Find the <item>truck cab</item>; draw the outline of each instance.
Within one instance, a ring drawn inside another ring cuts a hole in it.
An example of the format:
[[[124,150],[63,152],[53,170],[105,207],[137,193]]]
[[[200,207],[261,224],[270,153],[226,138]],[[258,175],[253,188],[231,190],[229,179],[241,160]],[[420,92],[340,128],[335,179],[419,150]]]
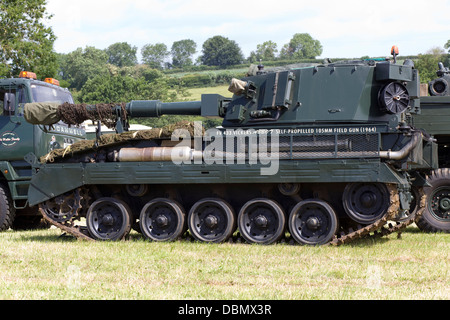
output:
[[[32,208],[28,206],[27,196],[29,183],[32,175],[31,165],[23,158],[31,152],[40,157],[57,148],[64,148],[81,139],[86,139],[85,131],[81,128],[69,126],[61,122],[52,126],[38,125],[33,125],[27,122],[23,116],[24,104],[34,102],[46,102],[73,103],[73,99],[69,90],[61,87],[56,79],[48,78],[43,81],[37,80],[35,73],[23,71],[18,78],[0,79],[0,200],[0,232],[9,228],[30,228],[40,223],[41,217],[36,207]]]

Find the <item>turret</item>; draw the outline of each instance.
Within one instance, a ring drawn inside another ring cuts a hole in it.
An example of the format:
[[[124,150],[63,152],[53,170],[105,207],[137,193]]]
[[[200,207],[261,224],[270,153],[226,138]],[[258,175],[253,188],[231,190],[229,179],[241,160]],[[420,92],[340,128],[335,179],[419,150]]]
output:
[[[223,127],[250,126],[287,125],[313,123],[361,123],[368,122],[389,123],[394,128],[400,119],[392,119],[408,109],[414,113],[416,104],[414,100],[418,97],[419,79],[416,71],[411,64],[400,65],[392,64],[387,61],[376,63],[372,60],[365,61],[350,61],[264,74],[242,79],[239,84],[235,86],[235,94],[226,111]]]

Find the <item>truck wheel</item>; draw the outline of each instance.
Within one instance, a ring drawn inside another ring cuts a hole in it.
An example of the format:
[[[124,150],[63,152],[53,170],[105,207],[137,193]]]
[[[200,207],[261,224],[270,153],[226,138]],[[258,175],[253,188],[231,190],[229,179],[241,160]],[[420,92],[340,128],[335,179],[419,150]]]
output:
[[[15,209],[13,205],[12,206],[12,201],[8,191],[3,184],[0,184],[0,231],[4,231],[9,229],[12,225],[15,217]]]
[[[427,197],[427,202],[426,207],[422,215],[417,219],[416,224],[422,231],[431,232],[443,232],[450,233],[450,169],[446,168],[440,169],[434,170],[430,176],[428,176],[428,182],[433,186],[424,188],[424,191]]]

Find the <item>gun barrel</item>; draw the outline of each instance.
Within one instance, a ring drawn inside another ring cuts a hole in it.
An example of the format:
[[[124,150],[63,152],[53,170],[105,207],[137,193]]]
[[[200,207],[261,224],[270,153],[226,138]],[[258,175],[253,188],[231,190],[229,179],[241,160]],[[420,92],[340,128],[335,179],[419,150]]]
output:
[[[205,117],[223,117],[223,111],[225,106],[231,99],[223,97],[217,94],[202,95],[202,100],[198,101],[176,102],[164,103],[158,100],[135,100],[128,103],[116,104],[112,103],[108,104],[99,104],[91,105],[66,103],[62,104],[49,102],[39,103],[26,103],[24,109],[24,115],[26,120],[33,124],[38,124],[51,125],[61,120],[70,125],[80,124],[86,120],[91,120],[95,121],[100,120],[110,128],[116,126],[118,120],[124,123],[127,121],[127,117],[135,118],[144,117],[158,117],[162,115],[197,115]],[[126,116],[122,113],[124,108],[126,112]]]
[[[170,115],[201,115],[202,105],[202,101],[181,102],[164,103],[158,100],[141,100],[137,101],[132,101],[126,105],[126,110],[128,115],[133,118],[138,117],[158,117],[165,114]]]

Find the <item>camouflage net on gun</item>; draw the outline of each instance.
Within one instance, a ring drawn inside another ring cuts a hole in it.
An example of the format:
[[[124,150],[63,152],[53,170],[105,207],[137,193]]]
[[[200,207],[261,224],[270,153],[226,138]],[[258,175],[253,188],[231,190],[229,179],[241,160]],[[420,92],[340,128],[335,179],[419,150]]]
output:
[[[187,120],[167,125],[161,128],[155,128],[147,130],[133,131],[124,132],[119,134],[114,133],[101,135],[98,140],[81,140],[63,149],[56,149],[44,156],[40,157],[40,162],[43,163],[53,162],[59,159],[71,157],[79,153],[97,150],[102,147],[107,147],[125,144],[129,141],[161,139],[169,139],[173,136],[179,138],[183,138],[187,136],[181,130],[177,132],[176,129],[183,129],[189,132],[190,137],[194,137],[195,134],[204,134],[203,127],[195,129],[195,123]]]
[[[58,118],[68,125],[78,125],[82,123],[86,120],[100,121],[109,128],[114,128],[117,120],[117,116],[115,113],[115,106],[121,106],[122,112],[123,117],[126,118],[125,103],[116,104],[112,103],[108,104],[94,104],[91,108],[86,104],[71,104],[66,102],[58,107],[57,114]]]
[[[60,121],[62,121],[69,125],[81,125],[85,120],[100,121],[109,128],[115,128],[116,123],[118,116],[116,113],[116,107],[121,106],[121,116],[126,119],[126,103],[95,104],[95,105],[65,103],[61,104],[53,102],[42,102],[38,103],[26,103],[24,109],[24,116],[27,121],[32,124],[52,125]]]

